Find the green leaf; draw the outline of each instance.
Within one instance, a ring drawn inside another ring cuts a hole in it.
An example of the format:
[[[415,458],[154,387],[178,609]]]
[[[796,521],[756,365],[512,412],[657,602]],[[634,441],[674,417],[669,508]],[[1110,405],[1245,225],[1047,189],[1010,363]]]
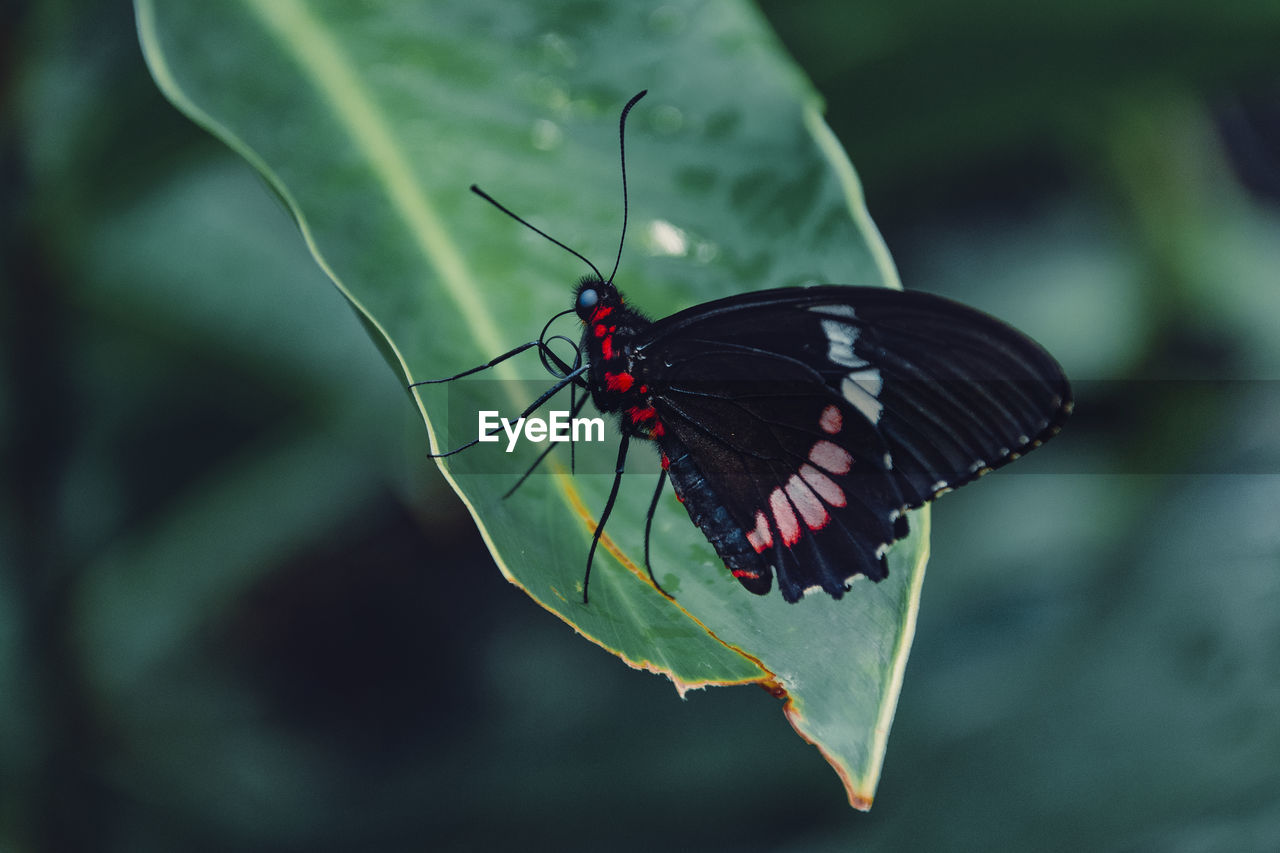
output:
[[[898,286],[891,262],[863,206],[858,179],[820,116],[821,106],[752,7],[743,2],[669,3],[657,9],[622,2],[370,4],[253,0],[215,4],[137,0],[139,31],[154,78],[173,103],[252,162],[289,207],[317,261],[352,304],[402,381],[450,376],[536,336],[546,318],[569,306],[572,280],[586,271],[579,262],[468,194],[473,181],[608,271],[621,229],[617,112],[634,91],[650,89],[628,123],[629,231],[617,281],[633,302],[657,317],[711,298],[767,287],[822,282]],[[914,535],[892,551],[890,579],[877,585],[860,580],[842,602],[818,596],[793,605],[744,593],[670,494],[664,496],[654,523],[653,564],[674,602],[654,590],[642,569],[643,521],[657,468],[655,455],[635,451],[592,577],[590,606],[581,604],[581,578],[590,537],[611,482],[611,450],[597,448],[570,478],[561,459],[506,501],[501,498],[530,458],[489,445],[444,461],[442,469],[470,510],[505,576],[585,636],[633,666],[667,674],[682,693],[690,687],[756,682],[787,698],[787,718],[836,767],[855,806],[870,806],[911,639],[927,552],[928,515],[913,515]],[[518,383],[489,381],[430,387],[417,397],[435,449],[457,444],[474,415],[474,400],[510,415],[529,399]],[[531,353],[490,372],[498,379],[547,378]]]

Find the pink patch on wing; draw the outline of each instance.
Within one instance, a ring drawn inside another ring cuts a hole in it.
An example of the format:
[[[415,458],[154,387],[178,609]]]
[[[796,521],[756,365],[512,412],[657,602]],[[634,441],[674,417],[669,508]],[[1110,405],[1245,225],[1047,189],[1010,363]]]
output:
[[[747,539],[755,551],[759,554],[772,545],[772,536],[768,521],[763,511],[756,511],[756,528],[747,533]]]
[[[792,506],[781,488],[774,490],[770,496],[770,508],[784,545],[791,546],[799,540],[801,533],[800,525]]]
[[[834,405],[827,405],[821,413],[819,424],[823,431],[833,435],[837,433],[842,429],[843,423],[843,417],[839,409]]]
[[[827,503],[836,507],[844,507],[847,503],[847,499],[841,487],[812,465],[805,464],[800,467],[800,477]]]
[[[852,466],[853,458],[849,453],[838,445],[826,440],[820,440],[814,444],[809,453],[809,459],[812,463],[828,472],[836,474],[843,474],[848,473]]]
[[[808,529],[815,530],[821,529],[830,521],[830,517],[820,499],[801,479],[798,475],[792,475],[785,487],[786,494],[799,512]]]

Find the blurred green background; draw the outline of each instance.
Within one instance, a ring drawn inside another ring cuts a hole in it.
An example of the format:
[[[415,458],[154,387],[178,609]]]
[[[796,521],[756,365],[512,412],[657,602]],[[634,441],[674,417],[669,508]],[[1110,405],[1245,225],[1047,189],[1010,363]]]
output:
[[[6,463],[0,533],[0,850],[360,850],[481,849],[506,843],[567,849],[650,849],[677,839],[693,849],[967,849],[1280,850],[1280,394],[1280,8],[1274,3],[1081,3],[1045,11],[1010,3],[765,3],[763,9],[789,51],[827,99],[829,120],[864,180],[868,204],[909,287],[948,294],[998,314],[1040,339],[1081,383],[1079,415],[1055,446],[939,504],[918,633],[874,811],[853,813],[827,764],[785,724],[777,702],[756,689],[702,691],[681,702],[665,680],[627,670],[503,582],[460,504],[425,459],[422,421],[351,311],[309,256],[288,216],[251,168],[173,110],[146,74],[127,5],[55,1],[10,4],[0,54],[3,286],[0,409]]]

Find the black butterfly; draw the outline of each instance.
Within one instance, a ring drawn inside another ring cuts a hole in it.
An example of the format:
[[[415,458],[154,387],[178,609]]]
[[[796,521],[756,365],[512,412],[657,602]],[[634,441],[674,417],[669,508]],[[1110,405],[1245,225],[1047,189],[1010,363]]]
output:
[[[472,190],[515,219],[585,261],[595,274],[578,283],[573,308],[552,318],[539,337],[481,366],[438,383],[474,373],[534,346],[558,382],[525,411],[527,415],[566,386],[585,388],[599,411],[617,415],[622,435],[613,485],[593,537],[583,584],[584,604],[596,545],[616,500],[631,439],[653,440],[661,453],[662,471],[646,520],[645,563],[653,514],[668,476],[678,497],[736,579],[754,594],[767,594],[776,573],[783,598],[790,603],[817,588],[839,599],[859,573],[877,582],[887,576],[886,551],[909,532],[905,512],[1015,459],[1057,433],[1071,410],[1071,390],[1060,366],[1036,342],[988,315],[941,297],[878,287],[824,286],[767,290],[704,303],[655,322],[628,306],[612,281],[619,262],[607,279],[583,256],[526,222],[474,186]],[[567,313],[575,313],[585,327],[572,364],[551,352],[550,323]],[[626,229],[625,120],[643,91],[624,106],[619,127]],[[575,417],[587,399],[572,404]]]

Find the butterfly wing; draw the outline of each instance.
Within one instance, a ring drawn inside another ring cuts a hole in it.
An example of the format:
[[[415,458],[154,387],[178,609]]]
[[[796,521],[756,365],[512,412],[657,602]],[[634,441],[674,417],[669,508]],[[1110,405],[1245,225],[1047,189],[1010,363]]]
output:
[[[1041,347],[1016,330],[976,310],[933,295],[876,288],[827,286],[757,292],[700,305],[654,323],[635,344],[645,379],[656,391],[655,408],[664,428],[660,441],[678,494],[735,576],[752,592],[766,593],[776,572],[783,597],[792,602],[815,586],[839,598],[854,574],[883,579],[887,547],[908,533],[904,512],[1018,457],[1056,432],[1070,410],[1070,389],[1060,367]]]

